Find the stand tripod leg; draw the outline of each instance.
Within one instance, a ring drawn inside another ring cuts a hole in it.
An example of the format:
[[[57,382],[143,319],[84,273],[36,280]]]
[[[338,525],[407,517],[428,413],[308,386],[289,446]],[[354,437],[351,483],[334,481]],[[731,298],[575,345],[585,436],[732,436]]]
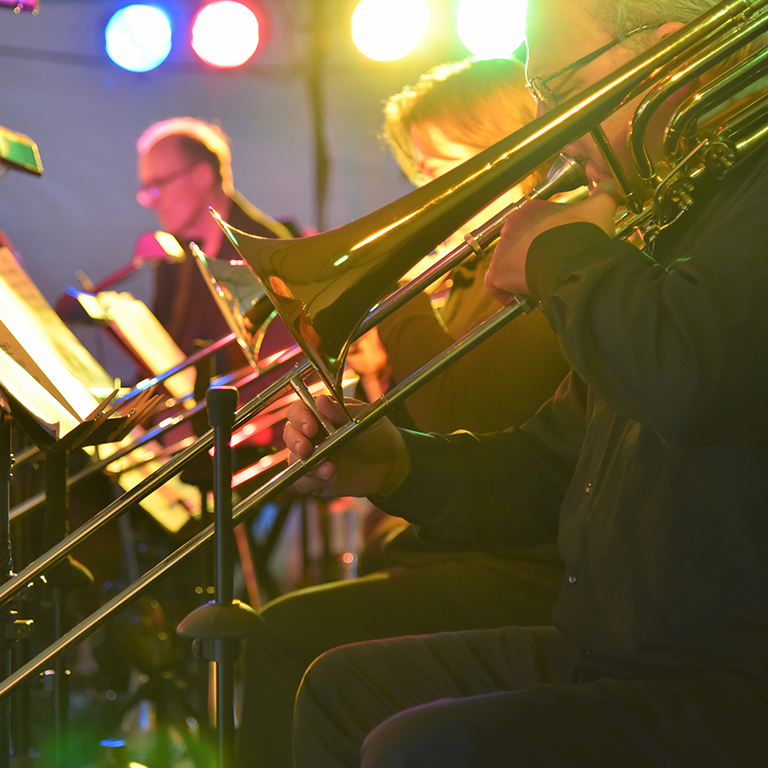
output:
[[[11,696],[0,700],[0,768],[10,768],[12,760],[15,766],[27,765],[31,755],[29,749],[29,692],[25,687]],[[11,434],[11,417],[0,409],[0,569],[0,584],[14,575],[11,551],[10,520],[10,484],[13,462]],[[29,619],[19,619],[16,611],[9,603],[0,607],[0,677],[4,679],[11,675],[14,668],[14,657],[18,668],[28,655],[28,644],[33,622]]]
[[[46,539],[48,544],[54,543],[66,535],[66,517],[68,506],[67,478],[68,472],[68,453],[64,451],[48,453],[46,459],[46,492],[47,504]],[[54,768],[62,768],[66,761],[68,749],[68,703],[67,665],[64,656],[60,655],[54,660],[53,691]],[[59,580],[54,578],[53,595],[53,612],[54,634],[57,639],[64,633],[63,611],[63,603],[65,599],[65,590],[55,582]]]

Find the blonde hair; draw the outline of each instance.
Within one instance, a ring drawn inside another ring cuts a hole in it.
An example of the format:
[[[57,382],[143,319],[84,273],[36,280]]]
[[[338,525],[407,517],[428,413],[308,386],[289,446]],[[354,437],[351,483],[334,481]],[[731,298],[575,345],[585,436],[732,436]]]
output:
[[[479,150],[487,148],[530,122],[535,115],[535,103],[525,89],[525,76],[523,63],[513,59],[499,59],[467,60],[439,65],[421,76],[416,85],[407,87],[387,100],[383,111],[385,119],[381,137],[389,147],[403,172],[417,186],[424,182],[413,160],[412,128],[434,123],[451,140]],[[541,176],[536,173],[536,179],[527,180],[525,184],[532,187]],[[429,150],[429,136],[423,135],[425,143]]]
[[[234,191],[231,163],[231,154],[227,137],[220,127],[192,117],[174,117],[154,124],[145,130],[137,142],[137,150],[140,156],[146,155],[151,149],[162,141],[173,140],[177,142],[181,151],[193,161],[206,162],[214,171],[226,194],[232,195]]]

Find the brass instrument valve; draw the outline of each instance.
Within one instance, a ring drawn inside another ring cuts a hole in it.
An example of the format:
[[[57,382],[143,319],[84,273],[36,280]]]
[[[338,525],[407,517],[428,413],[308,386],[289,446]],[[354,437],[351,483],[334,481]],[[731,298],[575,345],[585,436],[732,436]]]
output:
[[[693,204],[693,198],[691,197],[694,187],[693,182],[688,178],[683,177],[678,179],[672,183],[668,189],[667,199],[672,204],[681,212],[686,212]]]
[[[704,162],[706,170],[717,178],[722,178],[725,174],[736,162],[738,158],[738,153],[736,147],[731,143],[724,140],[720,140],[711,144],[707,149],[704,158]]]

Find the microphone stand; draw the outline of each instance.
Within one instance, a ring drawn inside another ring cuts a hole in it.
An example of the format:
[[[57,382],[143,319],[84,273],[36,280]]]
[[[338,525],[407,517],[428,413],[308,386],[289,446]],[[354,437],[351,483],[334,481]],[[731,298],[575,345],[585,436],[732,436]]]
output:
[[[238,398],[238,391],[232,387],[209,388],[207,399],[209,418],[214,434],[215,575],[215,600],[194,610],[178,626],[177,630],[180,635],[193,638],[201,652],[202,659],[215,662],[215,707],[218,742],[218,768],[232,768],[234,761],[235,724],[234,711],[234,665],[239,641],[257,633],[260,625],[258,615],[251,607],[233,598],[233,534],[231,481],[232,477],[232,463],[230,442]]]

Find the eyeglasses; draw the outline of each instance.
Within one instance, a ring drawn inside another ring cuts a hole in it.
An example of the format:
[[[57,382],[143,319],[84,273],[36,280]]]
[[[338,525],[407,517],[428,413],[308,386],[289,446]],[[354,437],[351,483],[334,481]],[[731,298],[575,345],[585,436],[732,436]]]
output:
[[[552,109],[558,105],[557,97],[546,83],[566,73],[585,66],[617,45],[622,43],[632,36],[648,30],[658,28],[662,24],[653,24],[639,27],[631,30],[620,37],[612,41],[545,78],[533,78],[525,84],[527,89],[536,102],[548,109]]]
[[[137,190],[136,194],[136,198],[140,205],[144,207],[149,207],[159,196],[161,188],[190,172],[199,162],[195,162],[165,176],[155,180],[150,184],[140,186]]]

